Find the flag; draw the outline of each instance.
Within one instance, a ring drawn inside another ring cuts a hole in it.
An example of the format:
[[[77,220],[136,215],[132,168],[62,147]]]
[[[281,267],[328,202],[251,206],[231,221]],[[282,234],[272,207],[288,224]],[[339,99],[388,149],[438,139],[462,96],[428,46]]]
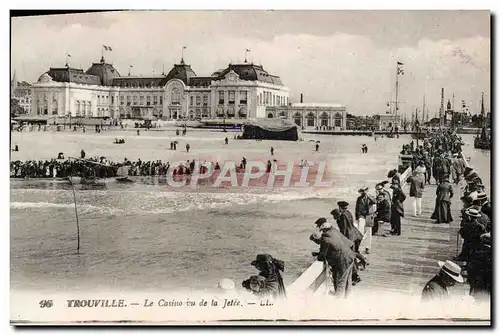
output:
[[[133,66],[131,65],[128,66],[131,68],[133,68]]]
[[[398,67],[397,72],[398,75],[404,75],[404,71],[402,67],[404,64],[398,61],[397,64]]]
[[[246,49],[247,53],[248,52],[252,51],[250,49]]]
[[[71,57],[71,55],[69,54],[67,54],[67,57]]]
[[[185,46],[183,46],[183,49],[187,49],[187,47]]]
[[[108,51],[112,51],[112,48],[109,46],[103,45],[104,50]]]

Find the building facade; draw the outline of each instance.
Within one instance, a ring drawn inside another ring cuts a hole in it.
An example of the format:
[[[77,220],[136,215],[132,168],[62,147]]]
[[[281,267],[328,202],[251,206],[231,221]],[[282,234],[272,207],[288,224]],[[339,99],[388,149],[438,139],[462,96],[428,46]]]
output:
[[[393,128],[397,127],[398,129],[402,129],[402,120],[401,115],[387,114],[381,114],[377,117],[379,117],[379,129],[377,129],[381,131],[385,131],[396,130]]]
[[[319,130],[345,130],[346,128],[347,116],[346,107],[338,104],[318,103],[295,103],[284,106],[270,106],[266,107],[266,118],[281,118],[293,122],[302,128],[310,130],[314,129]]]
[[[224,118],[252,118],[265,117],[265,111],[267,106],[280,106],[288,104],[289,89],[282,84],[280,77],[268,73],[262,66],[250,63],[238,64],[229,64],[227,68],[215,72],[209,77],[198,77],[191,67],[182,59],[179,64],[175,64],[168,74],[154,77],[136,76],[121,76],[119,72],[102,58],[100,62],[94,64],[86,71],[69,67],[51,68],[39,78],[32,88],[31,115],[86,117],[131,118],[175,120],[179,119],[188,120]]]
[[[30,113],[31,109],[32,91],[32,86],[28,83],[24,81],[22,82],[18,82],[16,76],[15,71],[13,77],[11,81],[11,99],[15,99],[18,101],[18,105],[24,110],[24,113]]]

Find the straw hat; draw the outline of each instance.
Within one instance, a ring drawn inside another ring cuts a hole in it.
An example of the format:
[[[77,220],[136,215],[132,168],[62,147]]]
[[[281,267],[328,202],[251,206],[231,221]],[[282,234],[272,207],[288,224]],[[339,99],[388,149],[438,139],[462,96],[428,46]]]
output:
[[[451,260],[447,260],[446,262],[437,261],[442,271],[444,272],[458,283],[463,283],[464,279],[461,275],[461,270],[460,266],[455,263],[450,261]]]
[[[477,218],[481,217],[480,211],[473,207],[471,207],[465,210],[465,214],[469,216],[470,217]]]

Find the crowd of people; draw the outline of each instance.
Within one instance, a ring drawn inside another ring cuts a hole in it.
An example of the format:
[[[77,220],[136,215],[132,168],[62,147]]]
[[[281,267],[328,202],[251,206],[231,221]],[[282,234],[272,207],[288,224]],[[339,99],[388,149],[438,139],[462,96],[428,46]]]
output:
[[[459,234],[463,239],[462,251],[454,260],[438,261],[439,271],[423,288],[422,296],[424,300],[445,298],[449,296],[448,288],[456,283],[467,282],[470,287],[470,295],[477,299],[491,295],[492,267],[491,238],[492,208],[483,184],[476,171],[465,163],[461,150],[463,143],[460,137],[450,131],[443,133],[435,133],[417,147],[414,142],[404,146],[401,154],[412,155],[411,172],[405,181],[409,186],[409,196],[412,200],[413,217],[422,216],[422,200],[424,187],[433,179],[436,185],[436,195],[435,208],[430,218],[437,224],[449,223],[453,221],[450,205],[454,194],[451,181],[457,185],[465,185],[461,199],[463,204]],[[367,256],[372,246],[372,235],[385,237],[402,235],[401,220],[405,215],[404,204],[407,197],[401,184],[401,174],[395,169],[388,172],[387,179],[375,185],[375,197],[368,193],[368,187],[359,188],[354,211],[352,214],[347,201],[339,201],[336,208],[331,211],[333,221],[322,217],[316,220],[315,224],[318,230],[310,236],[310,240],[319,245],[319,251],[311,254],[328,265],[334,289],[333,295],[343,298],[347,297],[351,288],[361,281],[360,272],[370,265]],[[276,266],[271,255],[259,255],[257,259],[266,259],[264,268],[258,276],[253,276],[242,283],[244,287],[258,295],[285,296],[280,271],[284,271],[284,266]],[[386,234],[385,224],[390,224],[390,233]]]

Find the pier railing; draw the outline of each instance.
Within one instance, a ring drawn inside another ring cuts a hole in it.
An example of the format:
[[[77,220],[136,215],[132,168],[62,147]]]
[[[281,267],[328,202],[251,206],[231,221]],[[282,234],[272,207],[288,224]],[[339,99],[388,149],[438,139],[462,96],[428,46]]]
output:
[[[305,292],[311,292],[319,294],[327,293],[329,285],[331,287],[330,281],[329,270],[325,263],[319,261],[315,261],[291,284],[287,288],[287,293],[294,294]],[[400,175],[400,180],[402,187],[412,172],[411,166],[409,167]]]

